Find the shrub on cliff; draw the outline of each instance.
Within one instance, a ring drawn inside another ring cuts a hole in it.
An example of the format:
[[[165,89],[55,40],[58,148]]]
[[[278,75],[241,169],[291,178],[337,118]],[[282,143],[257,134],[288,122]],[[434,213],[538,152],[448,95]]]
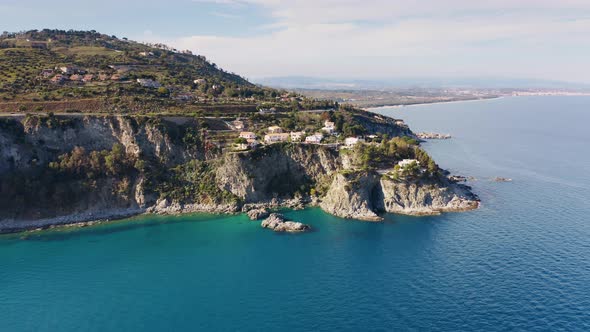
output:
[[[215,179],[215,170],[209,163],[197,160],[191,160],[191,161],[173,168],[164,173],[164,178],[156,187],[156,191],[159,192],[161,198],[169,198],[175,201],[184,202],[198,202],[212,204],[228,203],[239,201],[238,197],[225,190],[218,188]]]
[[[128,154],[124,151],[124,147],[121,144],[115,143],[111,150],[93,151],[89,153],[82,147],[75,147],[71,152],[59,156],[58,161],[50,162],[48,167],[60,174],[66,175],[69,177],[92,179],[108,176],[123,177],[130,175],[138,171],[135,167],[138,160],[135,156]]]

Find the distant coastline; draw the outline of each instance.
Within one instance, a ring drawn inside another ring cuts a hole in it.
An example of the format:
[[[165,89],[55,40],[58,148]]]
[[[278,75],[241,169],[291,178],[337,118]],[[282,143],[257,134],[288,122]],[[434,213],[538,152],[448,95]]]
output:
[[[376,110],[384,108],[395,108],[408,107],[425,105],[444,104],[457,103],[470,102],[483,101],[497,99],[502,99],[507,96],[491,96],[489,97],[485,97],[469,99],[453,100],[444,101],[422,102],[418,102],[410,104],[391,104],[375,106],[365,107],[365,109],[369,111]]]

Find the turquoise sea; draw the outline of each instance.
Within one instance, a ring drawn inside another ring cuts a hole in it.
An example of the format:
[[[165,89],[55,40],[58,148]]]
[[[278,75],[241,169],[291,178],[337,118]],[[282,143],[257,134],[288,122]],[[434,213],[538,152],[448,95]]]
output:
[[[313,225],[313,233],[283,236],[263,229],[243,216],[218,216],[144,217],[81,228],[71,228],[0,236],[0,331],[274,331],[278,330],[395,331],[399,330],[466,331],[589,331],[590,323],[590,97],[519,97],[482,101],[377,109],[379,113],[404,118],[414,131],[433,131],[453,134],[452,140],[427,142],[425,146],[441,166],[459,174],[477,178],[471,184],[482,200],[481,210],[431,217],[387,215],[384,223],[370,223],[339,219],[316,209],[286,212],[289,217]],[[498,183],[490,180],[497,176],[512,178],[514,182]]]

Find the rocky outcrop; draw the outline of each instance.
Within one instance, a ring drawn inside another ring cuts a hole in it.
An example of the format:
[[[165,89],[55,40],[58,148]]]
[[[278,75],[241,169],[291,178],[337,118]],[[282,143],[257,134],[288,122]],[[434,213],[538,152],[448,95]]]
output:
[[[261,223],[261,227],[271,229],[277,232],[284,232],[295,233],[309,231],[311,227],[302,223],[298,222],[291,221],[287,221],[283,215],[277,213],[273,213]]]
[[[410,215],[435,215],[444,212],[456,212],[477,209],[479,205],[479,201],[476,195],[472,194],[469,187],[443,179],[434,178],[395,180],[370,172],[360,172],[347,175],[341,174],[336,175],[326,195],[320,204],[323,210],[340,217],[374,221],[378,221],[382,219],[378,214],[385,212]]]
[[[471,193],[470,188],[464,185],[450,182],[444,183],[435,181],[401,182],[391,180],[383,177],[380,182],[380,188],[382,192],[381,200],[377,203],[380,210],[387,212],[394,213],[412,215],[435,215],[444,212],[457,212],[477,209],[479,205],[479,201],[475,195]]]
[[[236,203],[232,204],[228,203],[224,204],[215,204],[193,203],[183,203],[176,201],[171,201],[167,199],[159,199],[154,205],[145,210],[147,213],[160,214],[167,214],[172,215],[176,214],[205,212],[206,213],[217,213],[222,214],[239,212],[239,205]]]
[[[368,113],[364,114],[358,114],[354,116],[354,120],[365,128],[366,131],[371,134],[386,134],[390,137],[400,136],[404,136],[415,137],[415,134],[404,124],[398,124],[395,119],[389,117]]]
[[[266,208],[260,208],[258,209],[253,209],[247,212],[247,216],[251,219],[249,220],[258,220],[263,219],[269,217],[270,213]]]

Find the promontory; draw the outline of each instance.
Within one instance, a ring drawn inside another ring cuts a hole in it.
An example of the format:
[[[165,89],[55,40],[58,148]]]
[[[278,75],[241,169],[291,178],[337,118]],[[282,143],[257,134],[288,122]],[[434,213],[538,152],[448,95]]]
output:
[[[55,225],[124,217],[144,213],[176,213],[199,212],[235,213],[264,208],[319,206],[326,212],[345,218],[379,221],[384,212],[421,215],[476,209],[480,203],[469,187],[454,180],[423,150],[417,137],[402,121],[330,101],[310,99],[296,93],[254,85],[238,75],[221,70],[202,56],[160,45],[147,45],[91,31],[38,30],[0,36],[0,154],[0,232],[10,232]]]

